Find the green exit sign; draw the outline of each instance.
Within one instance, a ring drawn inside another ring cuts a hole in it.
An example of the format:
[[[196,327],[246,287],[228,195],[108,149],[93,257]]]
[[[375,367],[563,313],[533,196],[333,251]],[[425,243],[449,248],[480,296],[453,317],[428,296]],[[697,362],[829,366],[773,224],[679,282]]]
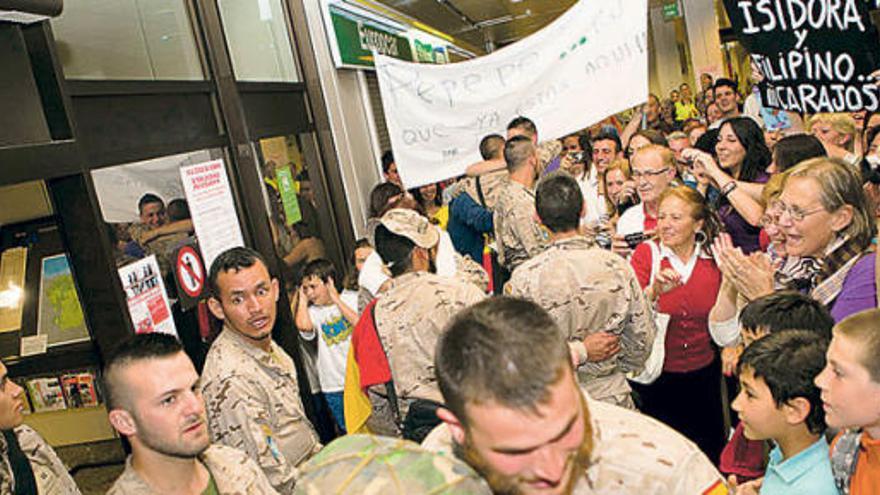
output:
[[[662,13],[664,20],[669,21],[681,17],[678,1],[663,5],[662,9]]]

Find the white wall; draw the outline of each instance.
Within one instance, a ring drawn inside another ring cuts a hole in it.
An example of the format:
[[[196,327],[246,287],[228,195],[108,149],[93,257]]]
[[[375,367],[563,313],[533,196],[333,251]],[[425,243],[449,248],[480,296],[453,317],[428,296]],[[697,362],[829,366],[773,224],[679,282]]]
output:
[[[323,11],[320,0],[303,0],[311,37],[319,67],[319,75],[325,101],[318,103],[325,105],[330,116],[331,132],[336,146],[334,151],[339,162],[353,227],[357,237],[365,236],[369,194],[374,185],[380,181],[378,148],[375,143],[375,132],[370,126],[371,113],[365,104],[366,83],[356,70],[336,69],[330,50],[330,35],[327,31],[322,17]]]
[[[722,56],[720,46],[719,28],[714,1],[700,0],[681,0],[686,23],[694,74],[698,79],[701,73],[709,72],[715,78],[719,77],[724,73]],[[698,81],[695,87],[693,82],[692,87],[699,88]]]
[[[675,27],[673,23],[663,20],[662,7],[657,7],[649,7],[650,34],[652,43],[649,61],[649,84],[650,90],[662,99],[668,97],[669,91],[684,82],[681,72],[681,66],[676,39]]]

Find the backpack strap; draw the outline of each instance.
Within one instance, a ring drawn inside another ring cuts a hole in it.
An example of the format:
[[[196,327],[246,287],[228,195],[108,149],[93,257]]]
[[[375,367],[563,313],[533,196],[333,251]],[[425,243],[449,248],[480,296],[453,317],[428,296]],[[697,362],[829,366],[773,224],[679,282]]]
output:
[[[403,420],[401,416],[398,398],[394,381],[392,376],[390,380],[385,383],[385,390],[395,422],[399,429],[403,431]],[[372,304],[367,309],[369,313],[376,336],[378,342],[386,358],[390,371],[391,367],[390,359],[381,338],[375,318],[375,308],[376,304]]]
[[[477,176],[475,180],[476,189],[480,203],[484,208],[487,208],[484,194],[481,182],[481,176]]]
[[[831,454],[831,466],[834,481],[841,495],[850,495],[850,487],[851,481],[858,463],[859,451],[862,432],[855,430],[845,430],[840,436],[835,444]]]

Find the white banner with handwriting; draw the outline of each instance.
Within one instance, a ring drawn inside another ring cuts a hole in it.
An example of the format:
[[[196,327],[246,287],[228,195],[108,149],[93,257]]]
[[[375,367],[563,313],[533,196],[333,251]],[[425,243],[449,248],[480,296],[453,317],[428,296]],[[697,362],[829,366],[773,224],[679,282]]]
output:
[[[580,0],[554,22],[523,40],[485,56],[459,63],[442,65],[417,64],[377,55],[375,61],[387,125],[399,172],[406,187],[411,188],[461,175],[468,165],[481,160],[478,147],[481,138],[492,133],[504,134],[507,123],[517,116],[527,116],[537,124],[540,140],[558,138],[588,126],[608,116],[643,102],[648,94],[647,32],[647,0]]]

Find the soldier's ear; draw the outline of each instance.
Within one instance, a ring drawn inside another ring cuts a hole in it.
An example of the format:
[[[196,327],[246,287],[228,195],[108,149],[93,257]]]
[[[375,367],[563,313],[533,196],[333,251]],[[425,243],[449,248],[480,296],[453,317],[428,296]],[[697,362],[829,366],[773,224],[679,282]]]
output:
[[[280,287],[279,282],[277,278],[273,278],[272,277],[271,282],[275,296],[274,297],[275,302],[277,302],[279,298],[280,294]]]
[[[208,300],[208,307],[212,314],[218,319],[223,320],[225,319],[225,315],[223,311],[221,303],[215,297],[211,296]]]
[[[452,438],[457,444],[462,445],[466,442],[466,433],[464,427],[456,416],[448,409],[444,407],[439,407],[436,412],[438,418],[449,428]]]
[[[121,409],[114,409],[108,412],[108,417],[109,421],[114,428],[123,436],[131,436],[137,434],[137,429],[136,424],[131,415],[128,411]]]

